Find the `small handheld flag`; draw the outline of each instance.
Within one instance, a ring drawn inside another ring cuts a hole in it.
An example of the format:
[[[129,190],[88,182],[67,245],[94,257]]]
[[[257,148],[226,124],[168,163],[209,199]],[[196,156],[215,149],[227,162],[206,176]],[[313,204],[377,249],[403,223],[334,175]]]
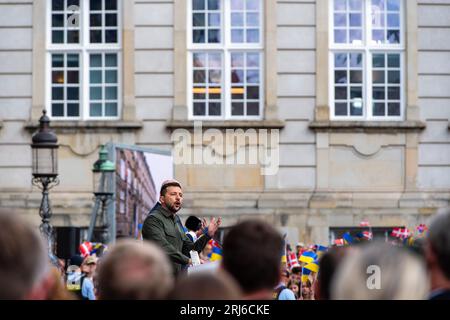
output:
[[[306,265],[305,265],[304,269],[310,270],[311,271],[317,273],[319,269],[319,266],[317,261],[312,261],[314,262],[309,263]]]
[[[311,251],[306,251],[300,256],[299,261],[301,262],[310,263],[317,259],[317,254]]]

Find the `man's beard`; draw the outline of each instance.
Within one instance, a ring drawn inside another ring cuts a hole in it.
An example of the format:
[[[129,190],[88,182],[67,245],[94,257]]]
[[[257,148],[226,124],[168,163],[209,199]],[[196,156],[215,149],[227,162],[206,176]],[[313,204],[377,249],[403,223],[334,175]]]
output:
[[[181,209],[181,202],[178,206],[178,208],[176,208],[176,204],[174,203],[166,203],[166,206],[169,211],[175,214],[177,212]]]

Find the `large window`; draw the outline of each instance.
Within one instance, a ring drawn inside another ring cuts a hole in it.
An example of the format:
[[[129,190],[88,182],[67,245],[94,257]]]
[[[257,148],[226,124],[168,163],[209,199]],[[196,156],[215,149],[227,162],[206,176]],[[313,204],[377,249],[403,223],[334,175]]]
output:
[[[264,1],[260,0],[189,0],[188,37],[188,85],[190,113],[190,118],[227,119],[258,119],[262,118],[263,94],[263,53],[263,32],[262,13]]]
[[[72,120],[100,119],[105,120],[118,118],[120,114],[121,98],[121,79],[120,4],[121,0],[48,0],[47,47],[47,107],[52,118]]]
[[[332,0],[330,4],[330,19],[331,23],[330,42],[330,102],[332,119],[377,120],[402,120],[404,115],[404,49],[405,45],[404,32],[404,5],[403,0]]]

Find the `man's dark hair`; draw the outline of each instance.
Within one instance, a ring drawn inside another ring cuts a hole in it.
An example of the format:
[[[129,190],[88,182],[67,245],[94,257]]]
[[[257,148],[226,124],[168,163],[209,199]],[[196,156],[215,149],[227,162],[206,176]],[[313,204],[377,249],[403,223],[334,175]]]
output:
[[[450,215],[450,211],[439,214],[433,218],[429,226],[428,236],[428,240],[432,250],[436,256],[438,261],[439,266],[446,278],[450,280]]]
[[[331,284],[336,271],[340,264],[343,260],[348,250],[348,247],[332,247],[329,251],[324,254],[320,260],[319,265],[318,281],[320,297],[317,297],[321,300],[331,300]]]
[[[194,216],[189,216],[186,220],[185,225],[188,230],[196,232],[197,231],[201,228],[201,220],[198,218]]]
[[[222,262],[224,269],[232,275],[237,281],[241,287],[244,293],[248,294],[263,289],[268,289],[272,290],[279,282],[280,278],[281,258],[283,249],[283,239],[276,229],[267,223],[257,220],[249,220],[240,223],[231,228],[224,240],[223,247],[223,258]]]
[[[177,182],[168,182],[170,183],[163,184],[161,187],[160,194],[161,196],[165,196],[166,193],[168,188],[174,186],[181,188],[181,185]]]

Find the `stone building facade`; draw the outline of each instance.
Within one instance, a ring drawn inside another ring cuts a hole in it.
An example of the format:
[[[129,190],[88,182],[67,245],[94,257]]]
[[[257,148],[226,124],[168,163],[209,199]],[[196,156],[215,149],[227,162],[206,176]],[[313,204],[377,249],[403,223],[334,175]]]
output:
[[[450,2],[446,0],[198,0],[122,0],[62,1],[0,0],[0,207],[17,211],[38,225],[40,194],[31,184],[31,134],[37,129],[37,121],[43,109],[49,109],[59,141],[60,185],[51,192],[54,225],[87,227],[93,202],[91,170],[100,144],[113,142],[173,151],[171,136],[176,129],[194,130],[194,119],[202,121],[203,129],[279,130],[279,171],[273,175],[261,175],[260,165],[225,165],[181,164],[175,166],[175,176],[185,187],[185,206],[181,215],[222,216],[226,227],[243,218],[261,217],[274,225],[295,228],[301,240],[328,243],[331,228],[356,226],[365,218],[375,227],[412,226],[421,223],[441,208],[450,207]],[[252,149],[248,142],[237,153]],[[215,150],[216,157],[228,157]],[[206,137],[200,144],[210,145]]]

